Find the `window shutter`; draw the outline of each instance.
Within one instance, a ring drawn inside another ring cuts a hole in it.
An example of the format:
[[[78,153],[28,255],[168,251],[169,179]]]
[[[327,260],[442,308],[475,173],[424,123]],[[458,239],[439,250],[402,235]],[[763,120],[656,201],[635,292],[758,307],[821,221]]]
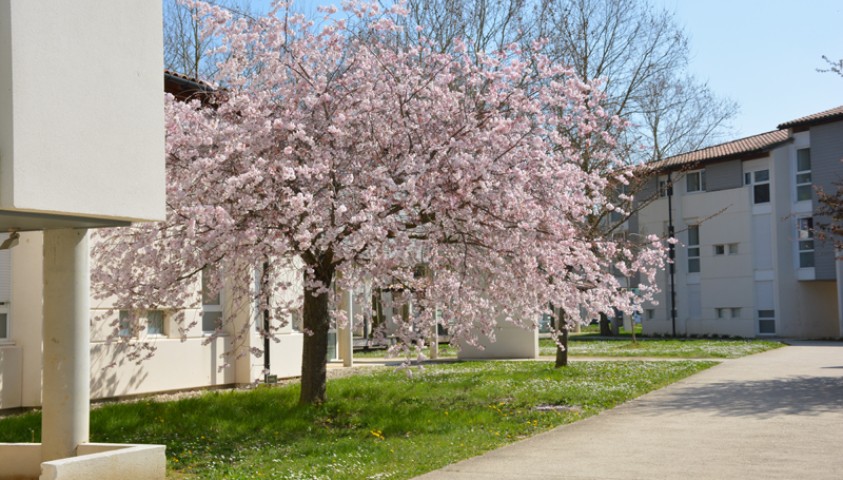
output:
[[[10,250],[0,250],[0,302],[8,304],[11,299],[11,257]]]

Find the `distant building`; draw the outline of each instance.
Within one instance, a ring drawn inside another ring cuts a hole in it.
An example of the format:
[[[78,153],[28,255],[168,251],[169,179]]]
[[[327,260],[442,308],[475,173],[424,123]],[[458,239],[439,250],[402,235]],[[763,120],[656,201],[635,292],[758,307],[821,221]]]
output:
[[[815,239],[818,203],[815,186],[831,191],[833,181],[843,178],[843,106],[779,124],[777,130],[674,156],[655,164],[653,175],[639,198],[653,198],[630,223],[630,229],[639,233],[664,235],[668,232],[669,208],[668,194],[672,192],[672,217],[677,239],[675,266],[676,319],[676,334],[711,334],[747,337],[772,336],[807,338],[842,337],[843,329],[840,307],[843,297],[841,261],[837,260],[832,243]],[[667,270],[659,275],[660,293],[657,304],[645,305],[642,313],[644,333],[671,334],[675,325],[671,315],[669,274]]]

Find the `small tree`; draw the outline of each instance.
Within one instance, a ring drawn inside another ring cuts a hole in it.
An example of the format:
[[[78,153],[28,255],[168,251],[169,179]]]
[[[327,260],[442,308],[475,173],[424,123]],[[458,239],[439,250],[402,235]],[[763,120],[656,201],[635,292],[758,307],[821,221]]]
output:
[[[245,22],[223,9],[195,2],[208,35],[218,35],[225,60],[219,66],[212,108],[166,99],[168,215],[163,223],[106,231],[98,248],[94,283],[102,296],[112,295],[129,308],[185,304],[198,274],[211,265],[228,277],[237,298],[251,298],[254,266],[270,262],[275,270],[300,267],[305,279],[296,301],[270,307],[274,322],[286,322],[290,311],[301,307],[305,331],[300,402],[307,404],[325,401],[327,337],[333,313],[329,286],[335,281],[345,288],[366,284],[375,288],[401,286],[396,302],[414,304],[413,314],[399,320],[397,336],[405,344],[422,344],[438,322],[448,323],[454,341],[476,343],[478,334],[492,336],[498,318],[531,328],[550,303],[571,310],[584,308],[594,314],[617,307],[630,311],[652,291],[646,286],[640,298],[621,290],[609,267],[653,280],[663,252],[655,237],[636,254],[610,240],[582,235],[582,220],[608,202],[602,193],[610,179],[579,168],[581,152],[561,131],[578,133],[578,146],[596,142],[609,143],[619,120],[586,107],[600,94],[567,70],[528,50],[513,49],[500,56],[473,53],[461,42],[445,53],[430,39],[405,48],[399,45],[401,7],[382,12],[375,4],[348,4],[349,19],[340,19],[331,8],[319,25],[276,4],[268,16]],[[265,277],[259,299],[262,308],[269,308],[268,294],[295,286],[282,276]],[[415,275],[421,262],[433,275]],[[610,181],[629,182],[625,170]],[[210,287],[220,286],[221,278],[211,276]]]

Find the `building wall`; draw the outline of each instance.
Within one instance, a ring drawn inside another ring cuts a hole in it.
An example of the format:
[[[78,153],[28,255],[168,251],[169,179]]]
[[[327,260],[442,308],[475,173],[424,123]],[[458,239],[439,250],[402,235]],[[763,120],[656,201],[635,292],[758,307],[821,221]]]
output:
[[[720,162],[706,166],[707,191],[714,191],[738,188],[743,186],[742,166],[740,160],[733,160],[731,161]]]
[[[0,4],[0,171],[0,209],[29,212],[50,213],[123,220],[164,219],[165,182],[164,161],[164,122],[161,67],[162,63],[161,2],[102,2],[94,0],[79,0],[71,2],[50,2],[43,0],[2,0]]]
[[[186,304],[166,309],[164,335],[149,335],[146,330],[139,331],[132,342],[147,341],[154,350],[152,357],[139,362],[127,355],[129,349],[125,343],[108,341],[119,328],[119,311],[113,310],[114,298],[91,302],[91,399],[98,399],[186,389],[250,383],[262,378],[263,360],[250,353],[253,347],[263,348],[263,338],[250,323],[257,315],[251,302],[224,301],[227,313],[233,313],[236,321],[226,326],[224,334],[212,340],[202,329],[199,284],[197,280],[195,297]],[[41,405],[42,271],[43,235],[39,232],[21,233],[20,243],[11,250],[12,279],[10,310],[10,339],[0,346],[0,408],[31,407]],[[302,334],[288,324],[276,333],[278,342],[271,342],[272,364],[271,373],[283,378],[299,375],[301,363]],[[173,316],[177,310],[185,314],[183,339]],[[290,271],[284,274],[297,279],[297,272]]]
[[[843,180],[843,137],[843,121],[822,125],[810,128],[812,179],[815,185],[828,192],[833,192],[835,188],[834,183]],[[834,280],[836,276],[834,247],[831,241],[816,242],[815,246],[816,280]],[[817,223],[829,221],[828,217],[817,217],[813,220]],[[815,209],[819,205],[815,191],[812,198]]]
[[[812,338],[840,337],[841,333],[834,255],[831,246],[815,241],[815,268],[800,268],[796,222],[799,218],[813,216],[817,199],[797,201],[795,180],[797,149],[811,148],[813,182],[827,188],[843,174],[843,121],[792,134],[792,141],[775,148],[765,157],[705,164],[707,187],[705,192],[686,192],[685,174],[674,172],[673,218],[677,237],[681,241],[676,250],[676,276],[677,334],[713,334],[751,337],[768,334],[791,337]],[[663,292],[658,298],[659,305],[645,305],[653,314],[653,319],[644,314],[645,333],[671,333],[668,276],[666,271],[659,279]],[[642,233],[664,233],[668,219],[666,198],[659,198],[638,214],[638,223]],[[753,185],[744,185],[744,175],[764,170],[769,172],[770,202],[754,203]],[[688,273],[688,225],[699,224],[700,248],[700,273]],[[715,253],[715,245],[737,244],[737,252],[722,255]]]

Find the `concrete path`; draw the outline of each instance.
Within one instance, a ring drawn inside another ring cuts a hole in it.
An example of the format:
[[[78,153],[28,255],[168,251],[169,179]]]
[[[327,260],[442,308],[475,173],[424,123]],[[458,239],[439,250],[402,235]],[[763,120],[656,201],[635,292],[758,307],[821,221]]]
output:
[[[599,415],[421,476],[417,480],[511,480],[544,479],[599,480],[641,479],[786,479],[790,480],[843,479],[843,343],[804,342],[793,346],[726,362],[661,390],[646,395]]]

